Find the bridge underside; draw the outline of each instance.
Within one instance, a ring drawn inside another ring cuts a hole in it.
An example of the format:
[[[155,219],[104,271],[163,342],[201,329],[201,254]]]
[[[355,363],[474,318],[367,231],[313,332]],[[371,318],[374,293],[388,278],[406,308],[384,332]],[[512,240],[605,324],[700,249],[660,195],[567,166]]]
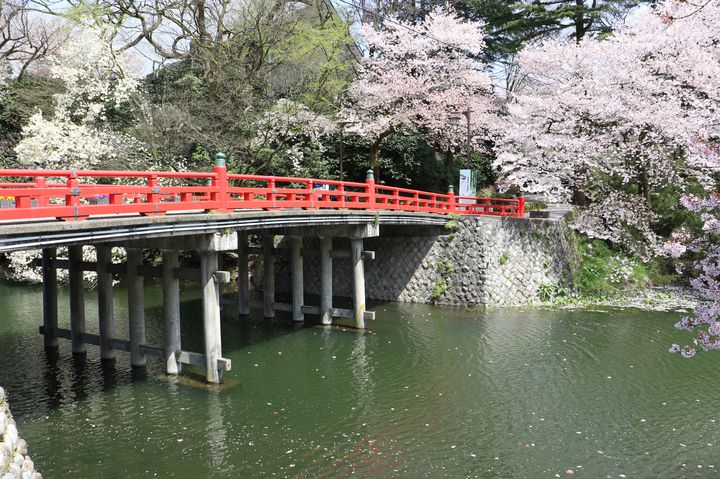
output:
[[[57,348],[59,338],[71,340],[73,354],[85,354],[87,343],[100,347],[102,360],[113,361],[117,350],[129,352],[133,367],[144,367],[148,355],[164,360],[168,374],[179,374],[183,364],[204,365],[208,382],[220,382],[224,371],[230,369],[231,361],[222,357],[220,309],[224,301],[221,292],[222,284],[230,281],[230,273],[219,268],[218,253],[230,251],[238,254],[237,298],[228,301],[237,306],[240,315],[247,315],[252,307],[262,309],[265,318],[273,318],[276,311],[291,311],[293,321],[302,322],[306,313],[319,315],[322,325],[331,325],[334,318],[350,318],[359,330],[365,329],[365,320],[374,318],[374,313],[365,310],[365,284],[364,261],[374,258],[374,252],[363,250],[363,238],[378,236],[385,227],[391,232],[411,228],[437,234],[448,219],[447,215],[397,212],[313,211],[256,211],[226,214],[168,215],[152,217],[98,218],[73,223],[49,222],[0,225],[0,252],[30,249],[43,249],[43,290],[44,316],[41,330],[47,348]],[[198,282],[202,292],[204,353],[197,353],[182,350],[180,342],[180,279]],[[160,346],[146,345],[143,282],[146,277],[161,278],[163,288],[164,344]],[[289,238],[291,259],[292,303],[278,303],[275,297],[275,259],[278,254],[276,234]],[[333,308],[333,260],[350,260],[352,268],[353,309]],[[115,337],[113,307],[113,275],[125,277],[128,289],[129,315],[129,338]],[[99,335],[86,333],[83,274],[86,270],[97,273]],[[320,305],[310,305],[305,302],[303,270],[303,259],[307,256],[320,257]],[[68,269],[70,291],[70,330],[58,328],[57,269]],[[258,255],[263,261],[262,301],[250,301],[248,254]],[[192,251],[200,253],[200,269],[179,268],[179,251]],[[161,267],[143,263],[146,249],[159,249],[162,253]],[[121,263],[112,262],[111,250],[115,246],[126,248],[127,260]],[[89,262],[83,258],[83,246],[94,246],[97,259]],[[332,249],[335,237],[349,240],[350,250]],[[307,248],[303,240],[308,237],[319,238],[319,247]],[[250,246],[247,239],[250,234],[259,236],[261,246]],[[67,258],[58,257],[58,247],[67,247]]]

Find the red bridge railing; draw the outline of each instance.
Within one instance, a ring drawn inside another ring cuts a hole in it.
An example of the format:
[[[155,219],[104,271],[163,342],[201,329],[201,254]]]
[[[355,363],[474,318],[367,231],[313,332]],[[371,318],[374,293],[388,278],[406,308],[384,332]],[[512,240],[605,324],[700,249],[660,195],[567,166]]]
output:
[[[345,209],[384,210],[471,215],[487,215],[520,217],[524,215],[524,197],[512,199],[464,197],[453,193],[441,194],[375,184],[371,170],[365,183],[303,178],[231,174],[227,172],[223,155],[217,154],[217,164],[212,172],[193,173],[189,172],[95,171],[79,170],[0,169],[0,190],[0,220],[15,220],[53,218],[64,220],[81,220],[93,215],[106,215],[138,213],[144,215],[161,215],[171,212],[211,211],[220,213],[256,209],[270,210],[294,208],[311,209]]]

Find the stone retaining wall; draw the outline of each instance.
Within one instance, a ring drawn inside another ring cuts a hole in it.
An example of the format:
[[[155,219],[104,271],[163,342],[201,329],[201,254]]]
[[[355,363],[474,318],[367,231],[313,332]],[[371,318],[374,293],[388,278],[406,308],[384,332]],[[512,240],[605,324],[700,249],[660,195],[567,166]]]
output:
[[[36,471],[32,459],[27,455],[28,449],[26,441],[20,438],[18,432],[17,427],[9,408],[5,391],[0,386],[0,479],[42,479],[42,475]]]
[[[431,236],[382,236],[365,240],[364,249],[376,251],[376,260],[365,262],[366,276],[366,296],[371,299],[466,306],[500,306],[523,305],[537,300],[540,287],[554,287],[566,281],[576,261],[574,249],[568,240],[566,223],[562,220],[485,217],[461,217],[451,221],[447,234]],[[352,292],[352,273],[349,259],[333,259],[333,292],[335,296],[351,297]],[[319,258],[306,256],[304,263],[305,291],[309,294],[319,294]],[[288,258],[282,254],[277,260],[277,291],[289,292],[291,275]],[[333,243],[333,249],[349,249],[349,241],[338,237]],[[305,248],[318,249],[318,240],[306,238]],[[290,247],[283,240],[278,247]]]

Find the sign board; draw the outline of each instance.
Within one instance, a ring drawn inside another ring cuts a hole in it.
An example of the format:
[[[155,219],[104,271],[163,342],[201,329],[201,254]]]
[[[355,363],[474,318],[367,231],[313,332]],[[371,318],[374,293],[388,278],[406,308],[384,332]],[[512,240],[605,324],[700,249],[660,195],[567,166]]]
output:
[[[458,192],[459,196],[466,196],[477,197],[477,171],[472,169],[461,169],[459,172],[459,187]],[[459,202],[474,203],[476,200],[464,199]]]

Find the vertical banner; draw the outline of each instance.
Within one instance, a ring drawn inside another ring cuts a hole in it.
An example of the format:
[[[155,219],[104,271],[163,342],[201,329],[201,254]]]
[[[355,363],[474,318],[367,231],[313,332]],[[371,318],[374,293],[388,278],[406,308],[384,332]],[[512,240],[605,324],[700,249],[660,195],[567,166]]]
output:
[[[459,196],[470,196],[474,198],[477,196],[477,174],[476,170],[470,169],[461,169],[459,172]],[[467,203],[474,203],[476,200],[466,199],[461,199],[460,202]]]

